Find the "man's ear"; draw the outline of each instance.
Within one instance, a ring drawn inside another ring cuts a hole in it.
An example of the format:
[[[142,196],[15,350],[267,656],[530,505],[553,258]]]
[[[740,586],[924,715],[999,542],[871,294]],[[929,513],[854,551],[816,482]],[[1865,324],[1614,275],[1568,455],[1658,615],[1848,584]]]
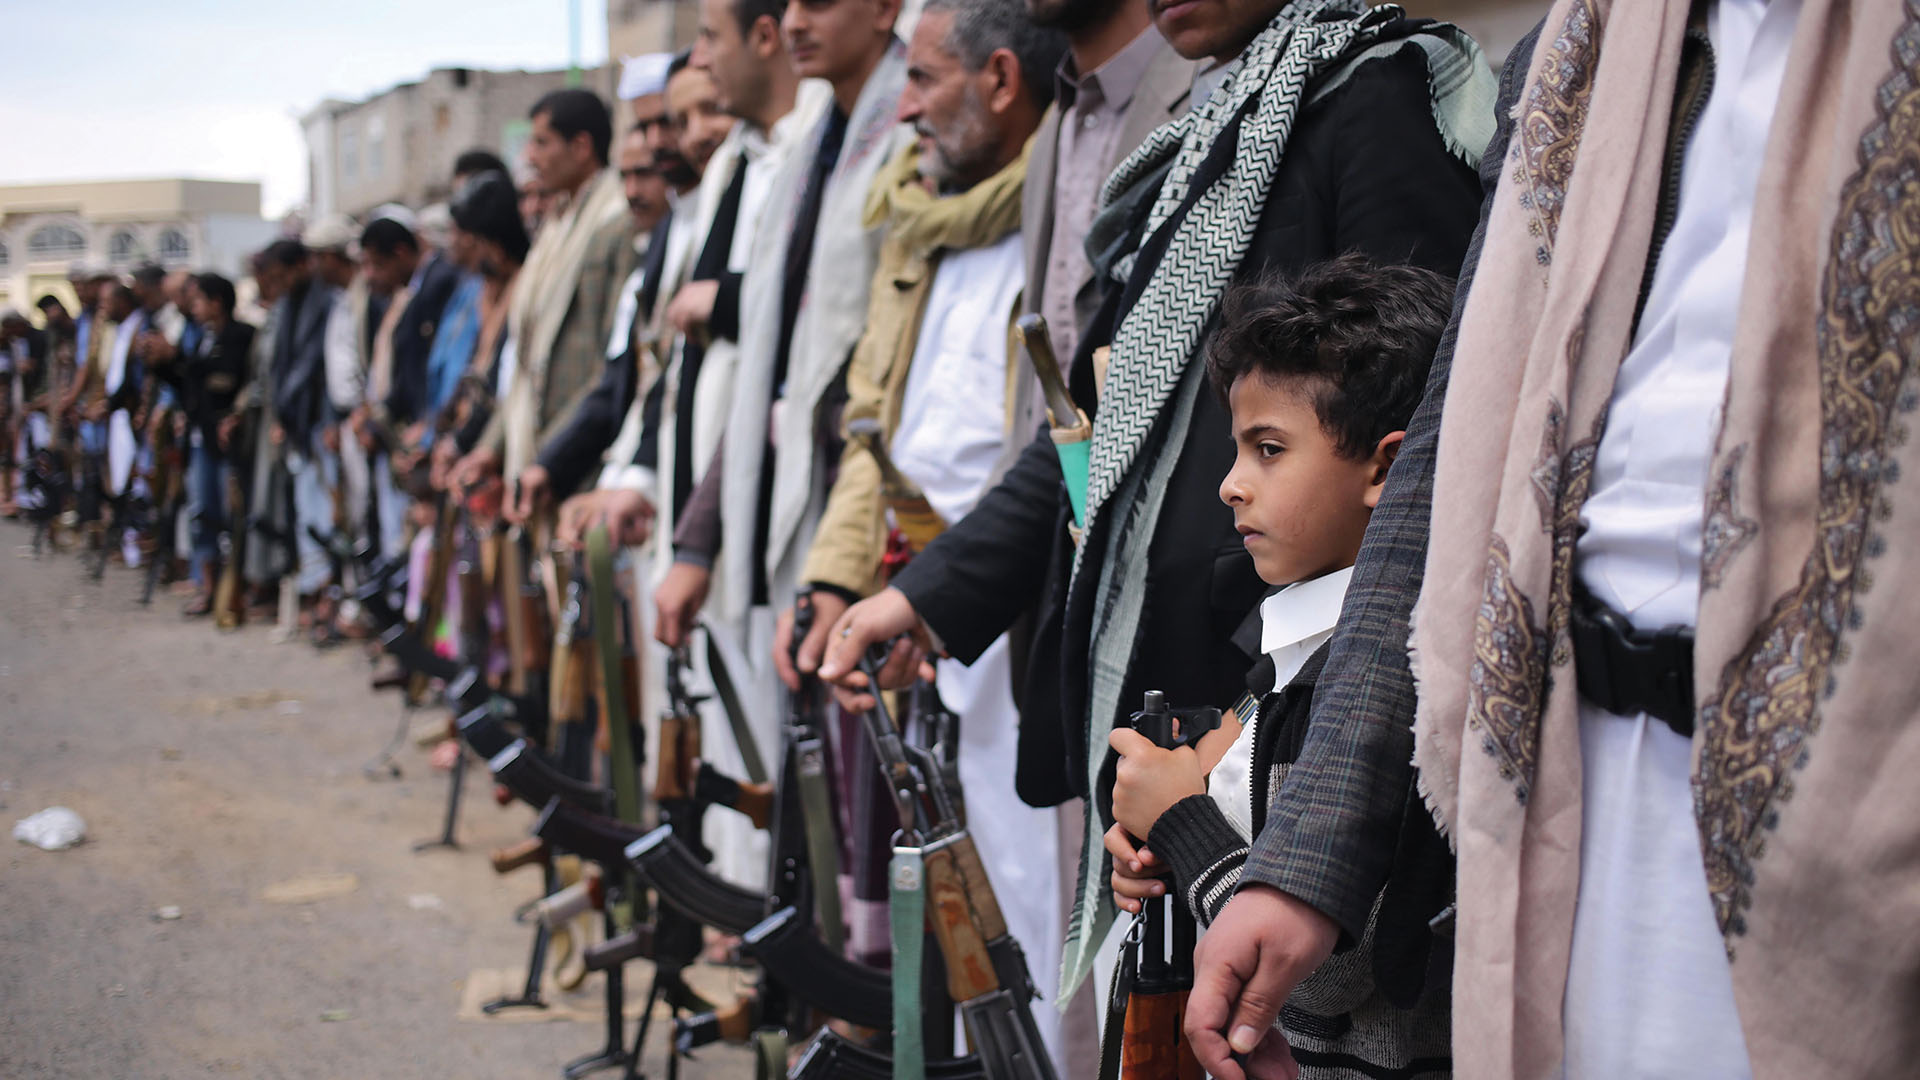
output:
[[[750,52],[764,61],[769,60],[779,52],[783,45],[782,33],[779,20],[775,17],[764,15],[755,20],[750,29],[747,42]]]
[[[984,98],[989,110],[996,114],[1004,114],[1015,108],[1021,91],[1022,84],[1019,60],[1011,50],[1002,48],[991,53],[982,68],[983,81],[986,91]]]
[[[891,33],[895,32],[898,20],[903,8],[903,0],[878,0],[875,23],[877,29],[883,28]]]
[[[1376,508],[1390,468],[1397,457],[1406,435],[1405,430],[1397,430],[1387,434],[1380,439],[1368,463],[1370,473],[1364,500],[1369,509]]]

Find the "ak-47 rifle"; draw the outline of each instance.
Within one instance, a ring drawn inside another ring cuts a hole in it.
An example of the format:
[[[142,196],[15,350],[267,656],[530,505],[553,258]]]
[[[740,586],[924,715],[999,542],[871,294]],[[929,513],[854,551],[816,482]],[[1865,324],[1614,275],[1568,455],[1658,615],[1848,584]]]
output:
[[[741,888],[713,874],[666,824],[647,832],[636,826],[562,803],[549,806],[535,825],[535,834],[561,847],[603,864],[625,862],[657,895],[662,903],[697,921],[732,935],[744,934],[764,917],[765,895]]]
[[[1193,982],[1192,958],[1196,939],[1195,922],[1172,893],[1161,899],[1146,899],[1128,931],[1109,1006],[1102,1048],[1100,1077],[1108,1080],[1203,1080],[1204,1074],[1183,1032],[1184,1013]],[[1130,717],[1130,726],[1164,750],[1196,743],[1203,735],[1219,726],[1219,710],[1184,710],[1176,716],[1161,691],[1146,691],[1142,711]]]
[[[592,617],[588,609],[588,590],[583,562],[576,559],[571,569],[559,623],[556,629],[551,652],[552,666],[549,684],[549,749],[572,771],[585,772],[585,765],[590,757],[590,739],[585,737],[594,662],[591,638]]]
[[[605,788],[569,777],[551,764],[533,747],[522,739],[517,739],[489,760],[488,767],[495,779],[528,805],[542,808],[543,815],[558,806],[576,809],[585,814],[602,815],[612,807],[612,792]],[[592,853],[541,832],[536,824],[536,834],[562,848],[593,859]],[[618,866],[617,858],[610,863]]]
[[[508,690],[517,695],[544,693],[553,643],[553,632],[544,594],[531,572],[534,564],[530,539],[524,527],[512,526],[501,536],[497,568],[498,590],[504,612],[509,661]]]
[[[823,1028],[814,1038],[788,1075],[789,1080],[895,1080],[896,1072],[894,1059],[887,1054],[852,1043],[829,1028]],[[990,1076],[978,1056],[969,1055],[964,1057],[927,1062],[924,1072],[926,1080],[989,1080]]]
[[[1054,1080],[1053,1067],[1030,1011],[1035,995],[1023,951],[1010,933],[973,840],[965,825],[960,794],[930,750],[907,745],[879,697],[862,720],[895,802],[903,838],[896,843],[896,895],[904,867],[913,891],[924,891],[926,917],[946,966],[949,995],[958,1006],[972,1046],[991,1080]],[[863,668],[875,686],[886,649],[880,645],[863,660]],[[896,964],[896,978],[905,975],[916,984],[909,965]],[[918,947],[895,930],[895,947]],[[917,995],[918,985],[899,988]],[[904,1019],[896,1007],[896,1023]]]
[[[456,526],[459,510],[457,498],[450,494],[443,494],[437,508],[431,553],[419,616],[410,627],[414,635],[431,653],[433,637],[444,612],[447,580],[456,548]],[[429,675],[414,667],[407,688],[407,698],[410,704],[422,704],[426,701]]]

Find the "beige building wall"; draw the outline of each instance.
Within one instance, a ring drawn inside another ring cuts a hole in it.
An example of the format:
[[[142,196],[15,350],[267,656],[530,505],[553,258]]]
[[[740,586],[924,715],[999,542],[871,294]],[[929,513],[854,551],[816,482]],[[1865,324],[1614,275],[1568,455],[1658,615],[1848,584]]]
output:
[[[694,0],[607,0],[609,54],[616,63],[623,58],[658,52],[674,52],[691,46],[698,26],[698,3]]]
[[[0,307],[28,308],[48,292],[73,300],[65,281],[70,268],[80,263],[122,274],[145,262],[240,276],[247,256],[272,240],[279,228],[260,216],[261,191],[259,183],[174,179],[58,183],[0,186]]]

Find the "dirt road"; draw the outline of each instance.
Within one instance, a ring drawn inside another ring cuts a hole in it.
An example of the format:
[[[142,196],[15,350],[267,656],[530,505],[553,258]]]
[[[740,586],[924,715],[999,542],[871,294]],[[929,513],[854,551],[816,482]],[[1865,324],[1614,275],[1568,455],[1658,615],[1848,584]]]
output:
[[[528,939],[510,913],[538,889],[535,871],[496,877],[484,853],[526,835],[531,811],[494,805],[482,772],[473,772],[459,831],[465,850],[411,853],[410,843],[437,831],[446,782],[411,745],[402,755],[403,779],[367,780],[360,769],[395,727],[397,700],[367,690],[367,663],[357,651],[270,644],[265,627],[220,635],[206,621],[183,622],[172,597],[139,609],[135,574],[111,567],[103,584],[86,581],[75,557],[16,558],[28,530],[0,522],[0,818],[7,826],[44,806],[67,805],[86,819],[90,836],[80,847],[51,854],[7,839],[0,861],[0,1078],[30,1078],[545,1078],[601,1041],[600,1021],[459,1020],[462,995],[476,972],[523,966]],[[722,1048],[684,1064],[688,1080],[751,1076],[746,1053]],[[337,894],[297,904],[269,899],[288,884],[329,885]],[[577,1004],[593,1009],[597,977]]]

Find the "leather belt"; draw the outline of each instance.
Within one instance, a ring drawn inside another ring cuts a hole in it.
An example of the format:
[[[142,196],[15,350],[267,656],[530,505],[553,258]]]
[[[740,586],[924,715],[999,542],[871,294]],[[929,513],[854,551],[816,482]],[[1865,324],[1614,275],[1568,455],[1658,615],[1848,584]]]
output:
[[[1694,669],[1694,629],[1676,625],[1657,631],[1637,630],[1623,614],[1598,601],[1576,582],[1570,624],[1578,690],[1583,698],[1611,713],[1629,717],[1644,713],[1662,721],[1683,738],[1691,738],[1695,724]]]

